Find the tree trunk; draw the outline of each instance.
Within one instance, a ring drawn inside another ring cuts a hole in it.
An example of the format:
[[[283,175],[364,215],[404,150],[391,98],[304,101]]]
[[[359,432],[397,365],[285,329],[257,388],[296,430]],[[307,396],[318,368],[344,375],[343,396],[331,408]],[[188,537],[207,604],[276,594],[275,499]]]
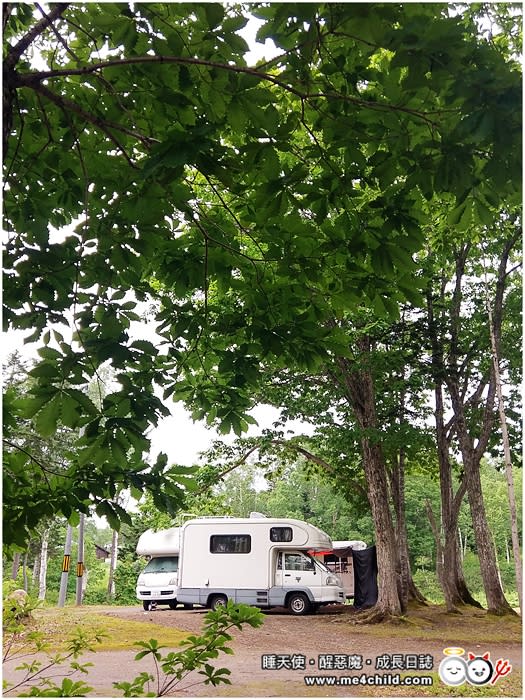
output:
[[[450,459],[450,432],[453,424],[447,427],[444,416],[443,378],[445,374],[444,349],[439,337],[432,298],[428,295],[427,303],[428,323],[432,349],[432,373],[434,384],[434,395],[435,409],[434,413],[440,485],[441,515],[441,529],[437,525],[429,504],[427,504],[427,512],[431,525],[436,545],[436,574],[442,590],[448,612],[457,612],[458,605],[469,604],[481,607],[479,603],[474,599],[467,588],[463,573],[462,559],[458,541],[458,521],[461,504],[466,490],[466,482],[464,478],[454,495],[452,476],[452,467]],[[440,308],[444,309],[444,297],[445,285],[443,279],[440,290]]]
[[[11,573],[11,577],[14,581],[15,580],[17,579],[18,573],[20,567],[20,563],[21,555],[19,552],[15,552],[13,559]]]
[[[404,610],[399,593],[400,568],[398,554],[395,544],[395,534],[388,497],[388,488],[385,465],[380,445],[371,443],[367,438],[362,438],[362,445],[364,469],[368,487],[368,497],[374,522],[377,552],[378,578],[378,599],[375,609],[379,619],[394,615],[399,615]]]
[[[109,598],[113,598],[115,594],[114,574],[116,567],[118,559],[118,532],[114,529],[112,536],[111,554],[110,565],[109,578],[108,582],[107,593]]]
[[[393,521],[390,507],[387,471],[381,445],[378,437],[372,437],[378,430],[373,377],[369,366],[370,350],[370,338],[365,335],[356,344],[361,353],[358,370],[345,358],[338,358],[338,364],[341,371],[345,393],[355,413],[361,433],[361,449],[364,469],[375,532],[377,552],[378,578],[378,602],[366,617],[370,622],[400,615],[404,610],[398,587],[400,576],[400,567]]]
[[[35,555],[32,572],[31,581],[31,588],[33,591],[36,587],[39,580],[40,566],[40,554],[37,552]]]
[[[423,603],[427,602],[416,586],[412,576],[409,554],[408,539],[406,527],[404,488],[404,467],[405,457],[404,450],[400,448],[398,459],[392,470],[391,479],[391,489],[395,515],[395,533],[400,565],[400,596],[402,607],[406,608],[409,602],[414,600]]]
[[[499,359],[498,343],[494,327],[494,323],[488,295],[488,284],[487,288],[487,310],[491,343],[491,348],[498,402],[498,409],[504,452],[504,458],[511,527],[511,534],[516,582],[520,612],[522,615],[522,563],[518,529],[517,513],[512,466],[511,454],[503,396]]]
[[[492,536],[487,521],[482,493],[479,466],[468,454],[463,454],[463,461],[467,477],[467,490],[481,572],[487,599],[488,612],[499,614],[514,613],[505,597],[500,582]]]
[[[24,591],[28,592],[29,588],[29,585],[27,571],[28,551],[26,550],[23,557],[22,571],[23,573],[23,587]],[[28,545],[29,547],[29,542]]]
[[[38,600],[45,600],[47,585],[48,545],[49,540],[50,528],[47,528],[44,532],[42,537],[40,555],[39,580],[39,585]]]
[[[456,279],[452,299],[450,315],[450,368],[446,375],[445,379],[450,396],[455,423],[455,429],[462,458],[477,551],[480,563],[482,577],[489,611],[498,614],[513,613],[512,609],[505,597],[499,580],[494,547],[486,516],[481,486],[480,463],[489,443],[493,428],[494,418],[493,412],[496,392],[495,370],[493,365],[488,378],[481,377],[476,389],[468,398],[463,388],[464,382],[460,352],[459,332],[461,327],[462,298],[463,294],[462,283],[465,273],[466,263],[471,246],[466,244],[456,255]],[[506,245],[500,261],[494,303],[494,332],[496,339],[500,339],[505,273],[508,258],[513,243],[509,241]],[[483,395],[483,412],[477,430],[477,443],[471,433],[467,419],[467,409],[480,408]]]

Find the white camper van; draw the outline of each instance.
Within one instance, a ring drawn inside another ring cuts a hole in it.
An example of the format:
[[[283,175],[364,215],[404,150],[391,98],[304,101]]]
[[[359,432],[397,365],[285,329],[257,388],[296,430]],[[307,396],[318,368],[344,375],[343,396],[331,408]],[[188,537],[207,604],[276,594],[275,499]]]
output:
[[[143,533],[139,539],[136,550],[137,554],[150,557],[146,566],[137,579],[136,594],[138,599],[142,601],[144,609],[147,610],[157,604],[167,604],[173,610],[177,605],[177,581],[179,566],[180,540],[180,528],[176,527],[156,532],[149,530]]]
[[[265,608],[285,605],[293,615],[301,615],[327,604],[344,602],[344,592],[340,579],[309,553],[332,549],[332,543],[328,535],[316,527],[298,520],[258,517],[254,518],[206,518],[189,520],[181,529],[181,554],[177,600],[187,604],[199,604],[213,609],[229,600]]]

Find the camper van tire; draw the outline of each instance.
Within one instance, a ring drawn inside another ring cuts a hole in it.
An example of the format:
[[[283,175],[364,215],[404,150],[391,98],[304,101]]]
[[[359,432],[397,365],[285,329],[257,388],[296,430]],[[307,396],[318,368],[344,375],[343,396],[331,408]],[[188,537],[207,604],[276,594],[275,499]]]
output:
[[[287,599],[287,606],[290,612],[294,615],[303,615],[308,613],[311,609],[311,604],[307,596],[303,593],[291,593]]]
[[[212,610],[217,610],[219,607],[226,606],[228,600],[227,596],[222,594],[217,594],[219,595],[214,595],[210,597],[208,607]]]
[[[169,608],[172,610],[175,610],[177,606],[177,600],[175,599],[168,601]]]

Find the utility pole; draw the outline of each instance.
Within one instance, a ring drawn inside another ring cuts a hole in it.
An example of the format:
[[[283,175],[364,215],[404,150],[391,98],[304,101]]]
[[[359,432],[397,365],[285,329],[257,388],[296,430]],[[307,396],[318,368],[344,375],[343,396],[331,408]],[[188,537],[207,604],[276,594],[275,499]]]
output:
[[[67,588],[71,557],[72,535],[72,527],[68,523],[66,533],[66,540],[64,550],[60,588],[58,603],[58,607],[64,607],[67,593]]]
[[[76,577],[77,575],[76,584],[76,605],[78,606],[82,605],[83,589],[84,565],[84,536],[85,516],[82,512],[80,515],[79,525],[78,544],[77,564]]]

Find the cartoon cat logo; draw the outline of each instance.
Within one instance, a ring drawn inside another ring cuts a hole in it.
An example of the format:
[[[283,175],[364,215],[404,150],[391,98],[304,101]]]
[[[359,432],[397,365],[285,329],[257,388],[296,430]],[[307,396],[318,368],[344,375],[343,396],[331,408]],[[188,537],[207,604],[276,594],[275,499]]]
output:
[[[490,653],[486,652],[483,656],[476,656],[469,651],[466,673],[466,678],[469,683],[473,685],[484,685],[488,683],[492,677],[494,672],[494,667],[490,660]]]

